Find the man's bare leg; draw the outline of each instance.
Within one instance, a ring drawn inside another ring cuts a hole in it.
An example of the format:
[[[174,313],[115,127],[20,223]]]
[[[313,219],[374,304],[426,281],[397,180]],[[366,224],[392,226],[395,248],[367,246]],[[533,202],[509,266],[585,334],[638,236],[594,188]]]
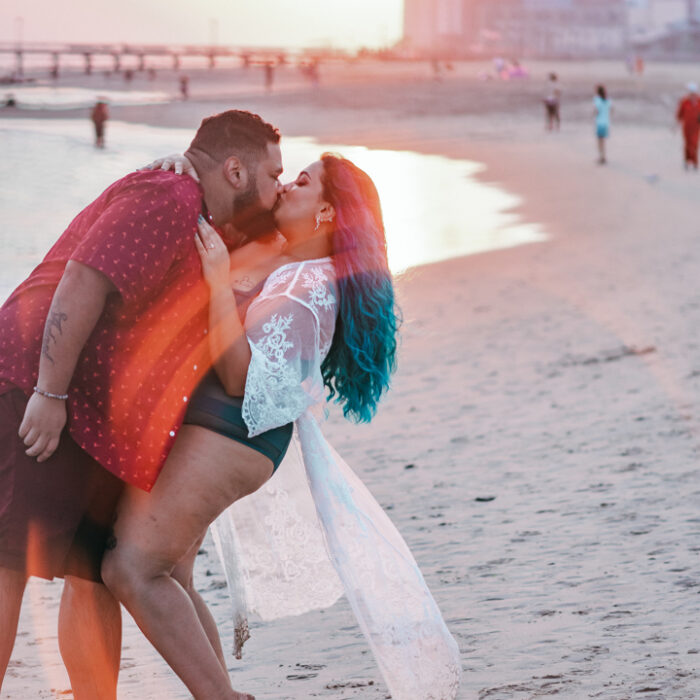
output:
[[[15,641],[23,594],[25,589],[27,578],[23,573],[0,567],[0,690],[5,675]]]
[[[121,647],[121,610],[118,602],[104,585],[70,576],[66,576],[59,614],[58,636],[60,652],[69,675],[75,700],[116,700],[117,683],[119,670]]]

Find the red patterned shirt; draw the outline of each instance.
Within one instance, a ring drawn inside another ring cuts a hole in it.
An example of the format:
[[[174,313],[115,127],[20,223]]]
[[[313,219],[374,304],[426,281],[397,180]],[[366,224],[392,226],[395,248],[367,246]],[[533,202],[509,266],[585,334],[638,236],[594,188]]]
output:
[[[105,308],[81,353],[68,392],[68,430],[77,443],[117,477],[150,491],[178,432],[191,392],[211,365],[207,341],[208,295],[194,241],[197,217],[202,210],[202,192],[192,179],[160,171],[132,173],[112,185],[73,220],[40,264],[0,308],[0,394],[16,386],[29,395],[37,380],[44,326],[52,299],[68,260],[76,260],[108,276],[118,291],[107,296]]]

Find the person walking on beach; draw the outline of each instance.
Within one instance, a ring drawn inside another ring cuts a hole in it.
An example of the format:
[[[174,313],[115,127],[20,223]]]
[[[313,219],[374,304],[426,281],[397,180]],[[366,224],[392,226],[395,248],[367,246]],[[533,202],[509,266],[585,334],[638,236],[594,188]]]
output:
[[[545,128],[547,131],[560,130],[560,105],[561,91],[558,84],[558,78],[556,73],[549,73],[548,84],[546,94],[543,101],[545,108]]]
[[[4,677],[14,642],[24,589],[29,576],[66,578],[59,617],[59,644],[76,700],[115,699],[120,653],[121,619],[118,603],[101,583],[100,567],[117,503],[126,482],[145,490],[151,489],[180,429],[189,396],[211,366],[208,338],[208,293],[194,241],[197,218],[201,213],[217,225],[230,224],[226,244],[235,249],[271,220],[270,213],[278,198],[282,168],[278,131],[255,114],[233,110],[203,120],[188,151],[201,168],[201,186],[192,179],[163,171],[133,172],[112,185],[74,219],[44,259],[0,308],[0,680]]]
[[[189,76],[185,75],[181,75],[179,78],[179,87],[182,100],[184,101],[188,100],[189,96]]]
[[[687,94],[680,100],[676,114],[676,119],[683,131],[684,149],[684,168],[687,170],[691,168],[698,170],[698,151],[700,132],[700,97],[697,83],[692,82],[687,84]]]
[[[606,142],[609,137],[611,116],[612,112],[612,104],[607,95],[606,87],[598,84],[593,102],[594,106],[595,126],[599,157],[597,162],[602,165],[607,163],[606,152]]]
[[[106,102],[102,99],[98,99],[91,112],[91,119],[93,123],[95,132],[95,146],[98,148],[105,148],[105,143],[104,137],[105,129],[105,125],[109,117],[109,114]]]
[[[275,65],[273,61],[267,61],[264,65],[264,83],[266,92],[271,93],[273,89],[275,69]]]

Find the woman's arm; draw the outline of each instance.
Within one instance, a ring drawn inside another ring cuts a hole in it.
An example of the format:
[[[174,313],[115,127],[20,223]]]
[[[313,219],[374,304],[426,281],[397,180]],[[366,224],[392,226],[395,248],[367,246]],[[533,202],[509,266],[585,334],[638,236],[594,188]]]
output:
[[[228,250],[220,237],[212,227],[200,216],[198,227],[199,233],[195,237],[195,243],[202,262],[203,275],[210,289],[209,334],[210,349],[216,372],[227,394],[234,396],[243,396],[251,354],[245,331],[240,319],[230,280],[230,262]]]
[[[296,420],[312,405],[323,402],[325,393],[321,366],[330,346],[336,322],[336,304],[333,282],[335,275],[332,263],[305,263],[301,275],[293,267],[280,270],[279,276],[272,278],[269,287],[248,308],[245,321],[246,333],[251,351],[242,408],[242,414],[251,437],[271,429]]]

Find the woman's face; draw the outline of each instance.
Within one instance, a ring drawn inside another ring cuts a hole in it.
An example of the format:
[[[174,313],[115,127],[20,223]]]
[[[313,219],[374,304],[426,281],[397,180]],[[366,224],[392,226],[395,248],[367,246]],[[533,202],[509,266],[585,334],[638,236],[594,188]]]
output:
[[[273,213],[278,230],[283,234],[287,231],[313,231],[316,225],[316,216],[323,207],[323,185],[321,179],[324,167],[322,161],[316,161],[302,170],[294,181],[284,185]]]

